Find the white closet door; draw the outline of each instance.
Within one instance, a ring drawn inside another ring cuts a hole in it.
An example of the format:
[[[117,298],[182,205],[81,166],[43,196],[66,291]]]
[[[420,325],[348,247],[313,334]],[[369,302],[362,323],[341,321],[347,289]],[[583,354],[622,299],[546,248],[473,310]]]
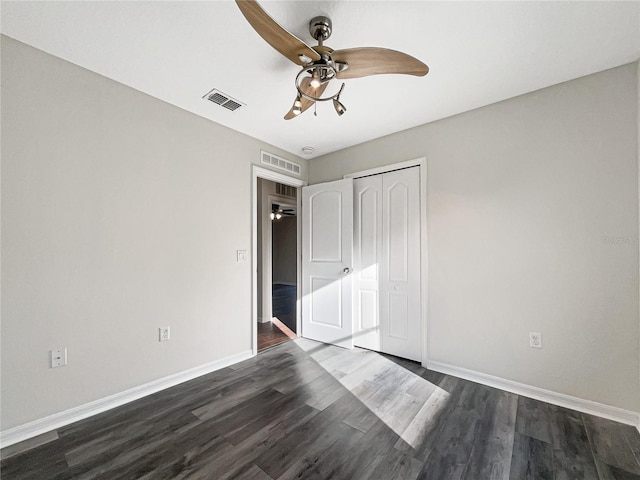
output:
[[[420,210],[419,167],[354,179],[354,345],[418,361],[422,360],[421,349],[422,339],[420,297]]]
[[[419,168],[415,167],[383,174],[382,183],[383,197],[382,222],[382,261],[380,291],[380,308],[382,332],[382,352],[421,362],[421,338],[420,279],[420,211]]]
[[[354,330],[354,344],[359,347],[380,351],[381,346],[379,302],[380,264],[382,256],[382,174],[354,179]]]
[[[307,338],[348,348],[353,348],[352,301],[352,274],[353,196],[353,181],[348,179],[315,185],[302,188],[302,225],[303,229],[302,266],[302,306],[303,310],[302,327],[302,335]]]

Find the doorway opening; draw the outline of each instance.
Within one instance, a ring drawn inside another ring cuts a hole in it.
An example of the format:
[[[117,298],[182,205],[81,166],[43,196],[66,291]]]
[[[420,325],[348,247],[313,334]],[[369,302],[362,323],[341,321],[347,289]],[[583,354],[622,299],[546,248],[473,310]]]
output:
[[[297,307],[299,278],[298,245],[298,188],[268,179],[258,178],[257,183],[257,351],[294,339],[299,332]]]

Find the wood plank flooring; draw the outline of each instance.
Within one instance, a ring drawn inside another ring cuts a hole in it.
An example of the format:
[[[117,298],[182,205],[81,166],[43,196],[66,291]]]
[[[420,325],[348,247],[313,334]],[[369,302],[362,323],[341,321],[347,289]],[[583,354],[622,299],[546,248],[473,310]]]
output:
[[[3,480],[41,479],[228,479],[243,480],[334,479],[338,480],[449,479],[488,480],[563,479],[623,480],[640,479],[640,434],[632,427],[562,408],[424,369],[415,363],[359,349],[349,351],[298,338],[264,351],[257,357],[60,429],[21,446],[17,445],[2,451],[1,474]]]
[[[295,338],[295,334],[288,329],[284,324],[277,320],[273,320],[269,322],[262,323],[258,322],[257,347],[259,352],[263,350],[287,341],[292,338]]]

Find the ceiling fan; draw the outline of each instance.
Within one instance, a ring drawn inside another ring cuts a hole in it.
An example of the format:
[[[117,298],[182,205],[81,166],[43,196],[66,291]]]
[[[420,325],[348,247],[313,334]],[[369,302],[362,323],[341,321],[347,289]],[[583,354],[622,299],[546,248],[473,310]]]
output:
[[[369,47],[334,50],[323,44],[332,34],[332,22],[328,17],[322,16],[313,17],[309,23],[309,33],[318,42],[317,46],[311,47],[286,30],[270,17],[255,0],[236,0],[237,5],[254,30],[271,46],[291,61],[302,67],[295,80],[297,95],[293,105],[284,118],[288,120],[294,118],[319,101],[332,101],[336,112],[340,116],[346,112],[346,108],[340,101],[340,96],[344,88],[344,82],[336,93],[322,97],[330,81],[334,79],[349,79],[381,74],[405,74],[417,76],[425,76],[429,70],[426,64],[407,54],[395,50],[373,47]]]
[[[284,216],[296,216],[295,209],[291,208],[283,208],[278,204],[272,203],[272,209],[270,215],[270,220],[280,220]]]

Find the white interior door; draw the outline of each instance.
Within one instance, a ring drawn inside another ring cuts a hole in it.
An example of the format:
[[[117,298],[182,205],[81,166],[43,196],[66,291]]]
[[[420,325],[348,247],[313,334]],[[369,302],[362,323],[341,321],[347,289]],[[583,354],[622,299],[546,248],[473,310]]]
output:
[[[418,361],[422,359],[422,341],[420,291],[420,211],[419,168],[415,167],[356,179],[354,183],[354,341],[356,346],[383,352]]]
[[[303,310],[302,327],[302,336],[315,340],[353,349],[352,298],[352,274],[353,210],[353,179],[346,179],[338,181],[304,187],[302,191],[302,217],[303,237],[302,260],[302,306]]]
[[[356,346],[377,351],[381,351],[379,304],[380,265],[382,256],[382,174],[354,179],[354,330],[354,342]]]
[[[382,320],[382,346],[384,352],[417,361],[422,361],[421,346],[422,342],[420,296],[420,209],[419,168],[415,167],[383,174],[383,258],[381,271],[380,296],[380,308]]]

